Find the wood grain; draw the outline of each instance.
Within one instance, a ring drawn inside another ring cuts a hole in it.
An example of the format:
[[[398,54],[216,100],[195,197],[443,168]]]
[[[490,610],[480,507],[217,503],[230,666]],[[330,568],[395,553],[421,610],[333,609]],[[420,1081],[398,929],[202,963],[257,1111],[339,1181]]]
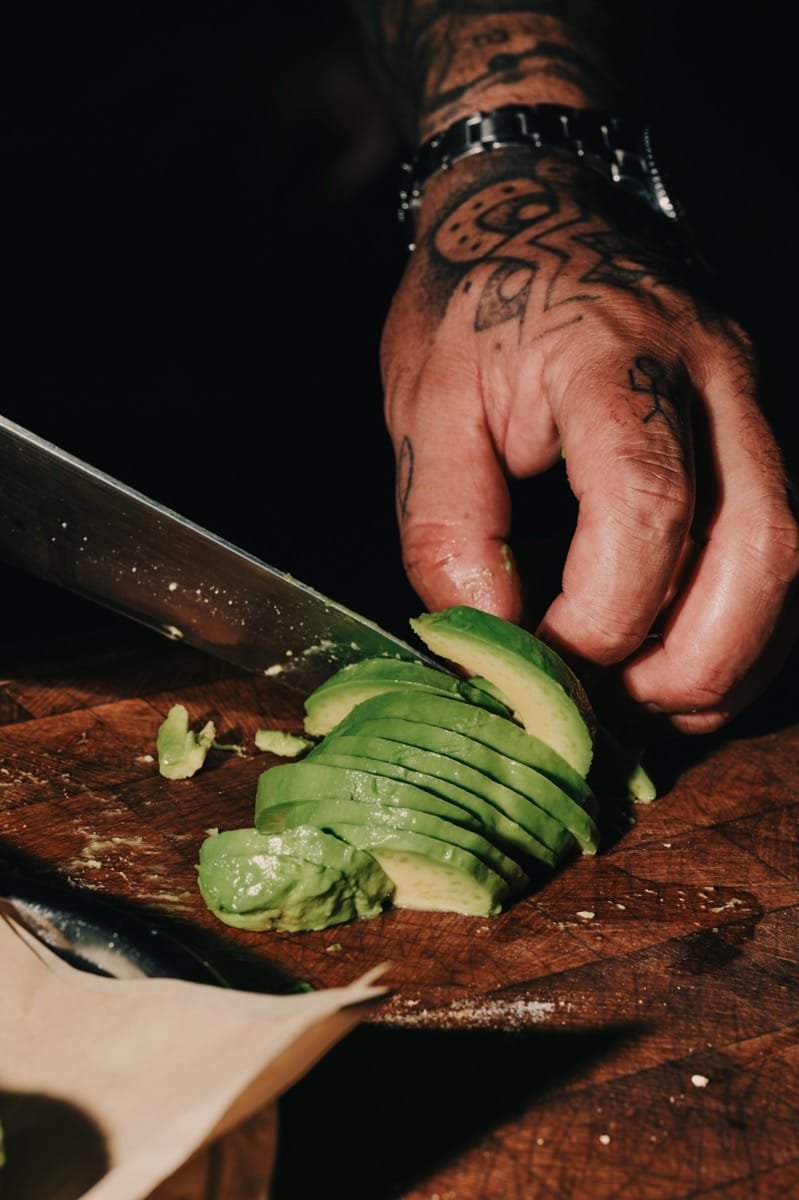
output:
[[[258,775],[279,760],[254,750],[252,735],[260,727],[300,730],[299,702],[269,680],[243,675],[133,626],[6,654],[0,684],[0,865],[4,870],[69,882],[149,917],[205,956],[235,985],[264,990],[343,984],[377,962],[388,962],[391,993],[374,1018],[351,1034],[284,1097],[274,1200],[551,1200],[651,1200],[745,1200],[799,1196],[799,831],[799,712],[786,684],[720,736],[654,744],[651,763],[663,793],[652,806],[604,805],[602,852],[570,865],[496,919],[397,911],[369,921],[302,935],[244,933],[223,927],[205,910],[194,883],[197,850],[208,829],[250,825]],[[200,775],[177,784],[160,778],[153,755],[157,726],[176,699],[186,704],[193,720],[215,719],[220,740],[245,744],[244,756],[214,751]]]

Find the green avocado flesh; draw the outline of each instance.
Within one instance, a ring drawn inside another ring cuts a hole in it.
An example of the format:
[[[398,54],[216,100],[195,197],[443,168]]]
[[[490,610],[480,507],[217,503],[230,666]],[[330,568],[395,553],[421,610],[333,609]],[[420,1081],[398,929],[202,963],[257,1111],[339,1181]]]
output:
[[[610,752],[579,681],[560,657],[536,637],[508,622],[462,605],[410,621],[416,635],[442,660],[442,667],[405,659],[371,658],[342,667],[305,699],[305,739],[296,758],[260,772],[251,827],[211,836],[202,844],[198,869],[200,890],[210,910],[221,920],[244,929],[314,930],[384,911],[386,907],[444,911],[465,915],[493,916],[550,872],[580,854],[596,854],[600,840],[594,781],[612,776],[648,798],[647,777],[635,772],[636,761]],[[189,730],[182,718],[173,722],[175,754]],[[452,673],[443,663],[454,664],[465,677]]]
[[[162,776],[174,780],[189,778],[201,768],[214,741],[216,731],[213,722],[207,722],[198,734],[189,729],[189,713],[183,704],[177,704],[172,706],[158,730],[156,743],[159,771]]]
[[[403,693],[386,693],[363,702],[344,719],[330,736],[358,732],[364,722],[377,719],[394,718],[424,723],[446,731],[459,733],[529,767],[548,779],[594,817],[597,811],[596,799],[589,785],[555,752],[539,739],[511,721],[500,718],[478,707],[454,702],[444,697],[429,696],[410,699]]]
[[[206,905],[220,920],[235,927],[253,930],[281,930],[295,932],[317,929],[362,917],[377,916],[392,893],[392,884],[374,857],[320,829],[299,827],[271,837],[252,829],[228,830],[208,837],[199,849],[198,886]]]
[[[483,707],[505,717],[512,715],[509,707],[488,691],[467,681],[423,664],[410,661],[387,659],[367,659],[346,666],[318,687],[306,701],[305,731],[314,737],[328,734],[360,701],[385,692],[408,689],[444,695]]]
[[[467,606],[455,606],[441,612],[424,614],[410,621],[413,630],[435,655],[457,664],[474,676],[483,676],[495,687],[528,732],[537,736],[566,759],[583,778],[591,766],[593,714],[582,685],[568,666],[551,648],[527,631],[498,617]]]
[[[388,827],[415,831],[468,851],[482,860],[507,882],[512,891],[519,892],[528,886],[530,880],[521,866],[484,836],[479,822],[463,809],[438,798],[411,784],[356,770],[306,762],[289,768],[274,768],[261,776],[256,797],[255,824],[262,832],[281,831],[299,824],[308,824],[329,830],[331,821],[344,821],[351,824],[367,824],[378,830]]]
[[[484,789],[492,782],[518,794],[520,799],[534,805],[542,815],[536,818],[540,837],[549,848],[559,854],[565,850],[570,834],[584,853],[595,854],[599,843],[599,830],[591,814],[549,779],[535,769],[463,734],[433,725],[396,718],[368,720],[357,727],[363,734],[381,737],[435,752],[472,768],[485,776]],[[528,825],[533,822],[528,810],[516,809],[517,814],[526,813],[525,820]]]
[[[393,882],[392,907],[455,912],[464,915],[497,915],[510,895],[507,882],[479,857],[467,850],[418,831],[390,827],[378,828],[368,824],[351,824],[343,820],[329,823],[328,829],[346,841],[372,854]]]
[[[475,766],[457,760],[446,754],[378,736],[350,736],[342,734],[329,738],[309,756],[309,760],[364,770],[393,779],[410,782],[473,813],[488,835],[509,854],[518,853],[554,867],[575,847],[574,838],[564,826],[523,796],[490,778]],[[473,763],[482,757],[480,744],[475,744]]]

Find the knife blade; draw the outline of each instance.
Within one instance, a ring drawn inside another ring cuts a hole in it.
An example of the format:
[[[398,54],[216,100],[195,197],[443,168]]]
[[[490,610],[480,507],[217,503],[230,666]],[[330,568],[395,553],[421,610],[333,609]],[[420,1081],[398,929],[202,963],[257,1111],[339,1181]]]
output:
[[[294,691],[307,693],[345,664],[365,657],[382,656],[432,663],[426,654],[290,575],[271,566],[0,415],[0,554],[11,564],[201,650],[251,672],[273,676]]]

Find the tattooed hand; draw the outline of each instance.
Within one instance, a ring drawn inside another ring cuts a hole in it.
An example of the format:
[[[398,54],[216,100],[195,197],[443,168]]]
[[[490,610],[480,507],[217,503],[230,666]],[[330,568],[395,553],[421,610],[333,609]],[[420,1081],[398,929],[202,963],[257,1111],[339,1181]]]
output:
[[[522,599],[506,546],[511,518],[507,480],[542,473],[563,458],[580,512],[563,572],[562,589],[544,616],[539,633],[576,659],[618,668],[629,696],[689,733],[715,729],[757,695],[776,670],[796,632],[795,578],[799,569],[799,533],[789,506],[781,455],[756,403],[754,373],[748,340],[737,326],[700,305],[669,268],[669,259],[605,183],[571,159],[504,151],[462,161],[426,187],[416,246],[386,325],[382,354],[387,418],[398,461],[398,507],[406,569],[412,584],[429,609],[467,602],[519,621]]]

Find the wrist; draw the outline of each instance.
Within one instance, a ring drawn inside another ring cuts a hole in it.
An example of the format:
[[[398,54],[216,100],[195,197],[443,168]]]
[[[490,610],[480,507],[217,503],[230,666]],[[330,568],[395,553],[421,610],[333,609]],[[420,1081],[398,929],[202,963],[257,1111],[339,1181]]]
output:
[[[404,166],[399,215],[406,226],[413,225],[436,198],[446,193],[454,168],[461,179],[468,163],[481,175],[491,176],[493,162],[515,158],[525,172],[536,159],[553,154],[564,156],[566,161],[604,178],[618,193],[631,196],[660,219],[673,226],[682,212],[667,189],[661,166],[656,160],[651,128],[636,121],[600,110],[540,103],[535,105],[508,105],[489,112],[481,111],[455,121],[451,126],[428,139]]]

